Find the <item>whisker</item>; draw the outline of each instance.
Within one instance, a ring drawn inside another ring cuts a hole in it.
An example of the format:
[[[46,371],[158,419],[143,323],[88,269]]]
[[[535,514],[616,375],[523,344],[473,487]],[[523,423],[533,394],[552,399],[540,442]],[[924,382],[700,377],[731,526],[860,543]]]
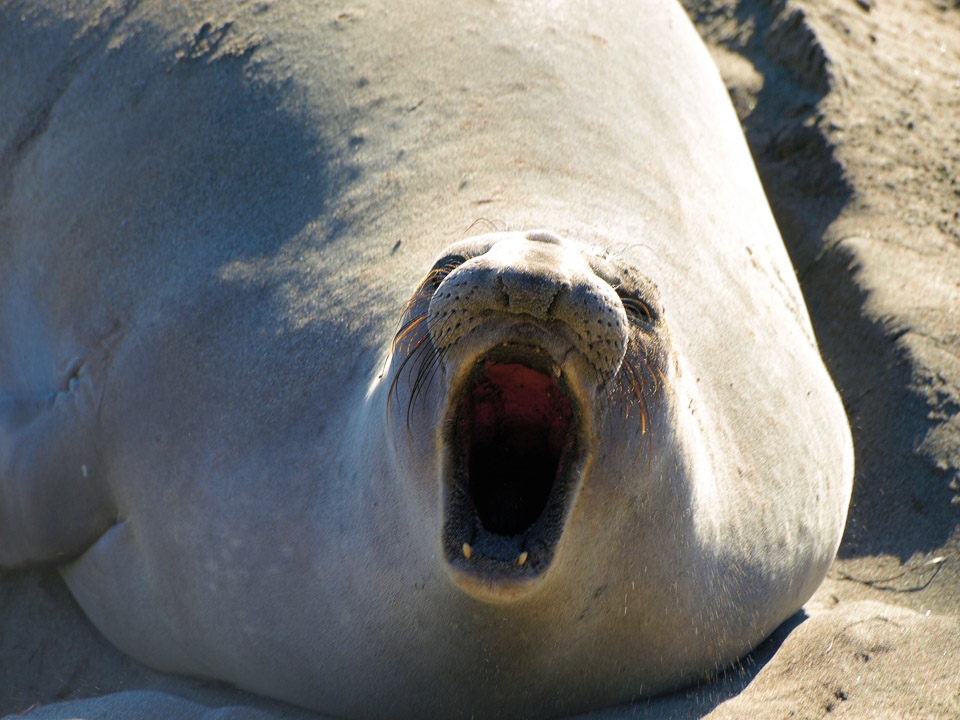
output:
[[[634,397],[637,401],[640,407],[641,427],[641,437],[646,434],[646,413],[643,407],[643,397],[642,393],[643,387],[643,381],[640,377],[640,386],[637,385],[637,372],[629,358],[625,358],[624,365],[627,369],[633,391]]]
[[[426,370],[432,362],[431,358],[437,354],[435,352],[430,354],[425,362],[419,362],[417,371],[411,391],[410,398],[406,409],[405,422],[405,427],[408,444],[412,453],[411,415],[416,402],[424,385],[424,380],[427,374]],[[432,343],[423,346],[418,342],[417,346],[411,356],[415,353],[420,354],[428,352],[432,349]],[[424,335],[424,339],[428,336]]]
[[[649,360],[651,352],[656,352],[654,347],[652,349],[645,339],[641,336],[636,342],[642,350],[642,356],[641,360],[643,364],[654,383],[653,391],[658,392],[660,388],[661,384],[666,388],[666,382],[662,373],[655,363],[652,366]],[[661,382],[657,380],[658,376]]]
[[[617,403],[618,398],[624,394],[623,383],[623,373],[619,371],[614,380],[608,383],[605,389],[604,400],[605,405],[603,409],[604,413],[611,411],[615,404],[622,405],[624,412],[624,422],[629,421],[630,407],[630,403]]]
[[[436,288],[448,274],[460,264],[457,260],[452,260],[440,267],[433,268],[421,282],[417,289],[403,307],[400,314],[401,320],[411,314],[420,314],[413,312],[413,308],[421,301],[426,301],[427,305],[434,295]],[[421,312],[426,313],[428,308],[424,307]]]
[[[647,428],[648,416],[645,399],[643,393],[644,384],[642,375],[640,375],[629,358],[625,358],[624,365],[627,369],[633,383],[634,396],[639,407],[641,423],[641,442],[632,462],[636,463],[639,459],[642,449],[642,438],[647,435],[648,447],[648,466],[652,459],[652,433],[647,434]],[[639,385],[637,388],[636,378],[639,376]]]
[[[391,352],[394,352],[405,336],[422,325],[427,318],[427,314],[422,314],[409,321],[398,333],[395,337],[391,348]]]
[[[404,305],[400,313],[400,319],[399,323],[402,324],[407,317],[421,314],[426,311],[426,307],[422,312],[415,312],[414,308],[421,302],[432,296],[432,292],[425,290],[417,290]]]
[[[495,220],[483,217],[479,217],[468,226],[464,232],[464,237],[477,225],[481,223],[485,223],[495,232],[501,231]],[[502,220],[499,222],[503,223],[504,229],[505,231],[508,225]]]
[[[426,353],[426,357],[418,360],[417,371],[411,391],[411,398],[408,404],[408,417],[410,409],[418,398],[425,384],[429,379],[431,372],[431,368],[435,365],[437,354],[431,343],[418,348],[417,352],[422,355]]]
[[[670,387],[667,383],[665,378],[660,368],[655,365],[654,368],[655,371],[660,380],[661,385],[668,393],[672,393],[672,389]]]
[[[416,351],[427,338],[429,334],[425,333],[419,339],[412,349],[406,356],[395,374],[388,391],[387,402],[387,414],[389,422],[393,394],[395,390],[400,377],[405,367],[415,355]]]
[[[631,409],[633,402],[626,399],[630,390],[630,386],[633,382],[631,378],[631,366],[628,358],[625,356],[621,366],[621,371],[619,375],[619,385],[620,395],[623,400],[622,404],[624,407],[624,421],[629,421]]]

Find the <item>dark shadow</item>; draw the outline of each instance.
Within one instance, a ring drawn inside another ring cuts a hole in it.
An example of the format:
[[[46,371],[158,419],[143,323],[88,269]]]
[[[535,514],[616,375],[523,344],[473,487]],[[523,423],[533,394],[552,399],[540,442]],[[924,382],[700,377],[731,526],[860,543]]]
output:
[[[818,107],[831,83],[829,62],[800,10],[781,0],[772,3],[743,0],[734,9],[737,28],[754,28],[753,32],[724,37],[718,30],[727,10],[711,3],[687,3],[688,11],[702,32],[749,60],[764,79],[754,108],[741,120],[762,181],[788,251],[796,269],[823,357],[846,406],[854,438],[856,470],[852,503],[839,557],[844,558],[890,554],[904,561],[914,555],[943,546],[957,526],[957,517],[943,497],[946,484],[915,451],[931,426],[925,401],[912,390],[912,363],[896,343],[903,330],[887,319],[875,322],[865,315],[866,291],[855,282],[857,258],[845,247],[824,243],[827,230],[852,199],[854,189],[848,182],[825,132],[826,120]]]
[[[739,695],[776,654],[783,643],[792,632],[808,618],[804,611],[800,610],[782,623],[777,629],[752,652],[712,679],[686,690],[638,702],[628,707],[612,709],[583,716],[583,720],[600,720],[604,718],[630,718],[634,720],[697,720],[708,714],[725,701]]]
[[[14,74],[30,89],[15,98],[21,105],[0,107],[0,206],[7,214],[12,193],[36,187],[36,215],[48,214],[64,235],[48,238],[51,248],[82,246],[82,257],[118,272],[104,281],[105,292],[135,292],[138,283],[177,295],[158,300],[157,311],[165,316],[191,304],[210,312],[211,296],[223,305],[222,323],[208,332],[223,335],[239,325],[269,324],[280,312],[263,290],[282,282],[305,294],[313,284],[297,285],[298,277],[261,275],[223,289],[222,269],[234,262],[271,261],[293,238],[315,247],[335,240],[345,229],[350,218],[328,219],[324,210],[360,173],[351,159],[349,117],[331,110],[329,126],[316,125],[317,113],[299,112],[303,102],[294,83],[284,85],[258,75],[255,46],[229,50],[230,26],[199,25],[178,53],[168,51],[162,32],[145,25],[115,48],[108,45],[119,17],[81,31],[82,22],[13,3],[0,7],[0,69],[6,78]],[[148,669],[111,647],[83,615],[54,568],[0,571],[0,714],[21,712],[37,701],[79,698],[147,686],[200,697],[225,692],[219,684],[169,677]],[[288,327],[269,358],[233,358],[294,388],[299,377],[316,375],[319,351],[333,334],[347,347],[363,347],[343,324],[326,321]],[[44,154],[74,160],[48,169],[31,159]],[[34,241],[9,234],[14,223],[0,225],[0,244]],[[230,690],[232,704],[268,704],[247,694]],[[15,83],[0,89],[0,100],[19,92]],[[358,363],[371,360],[358,351]]]
[[[80,31],[81,21],[15,5],[0,14],[4,52],[0,53],[0,70],[21,76],[21,84],[38,84],[29,93],[9,94],[24,105],[0,116],[0,171],[5,185],[27,153],[51,128],[61,130],[57,140],[73,144],[72,151],[97,161],[85,171],[66,172],[49,179],[62,179],[96,202],[99,189],[93,181],[123,177],[132,184],[106,189],[134,198],[155,242],[147,249],[160,252],[182,252],[185,246],[203,244],[223,257],[269,253],[320,214],[331,199],[355,178],[359,169],[350,160],[348,117],[332,108],[326,126],[311,124],[302,109],[302,91],[293,82],[279,83],[272,77],[259,77],[256,44],[231,44],[231,24],[215,27],[203,22],[178,50],[171,51],[162,32],[146,24],[117,47],[108,47],[122,14]],[[192,198],[189,216],[178,211],[185,196]],[[126,176],[118,165],[131,168]]]

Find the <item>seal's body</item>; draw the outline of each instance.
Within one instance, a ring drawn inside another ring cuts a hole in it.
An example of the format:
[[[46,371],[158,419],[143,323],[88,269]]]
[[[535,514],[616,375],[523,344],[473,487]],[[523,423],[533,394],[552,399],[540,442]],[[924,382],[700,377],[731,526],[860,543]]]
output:
[[[55,562],[90,619],[121,649],[163,671],[208,676],[342,717],[550,716],[618,703],[680,686],[735,661],[802,605],[821,581],[840,541],[852,479],[852,444],[841,404],[819,357],[799,290],[721,81],[680,7],[656,0],[620,9],[573,1],[548,9],[529,3],[370,3],[351,10],[224,2],[62,10],[44,6],[0,10],[0,44],[14,58],[17,81],[0,86],[0,466],[0,565]]]

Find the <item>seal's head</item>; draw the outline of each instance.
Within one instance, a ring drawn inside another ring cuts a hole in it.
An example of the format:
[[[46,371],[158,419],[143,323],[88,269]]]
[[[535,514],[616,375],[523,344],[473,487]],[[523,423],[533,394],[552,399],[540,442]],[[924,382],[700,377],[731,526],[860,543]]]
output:
[[[600,449],[610,455],[601,426],[612,421],[624,425],[616,435],[627,440],[616,452],[634,462],[640,457],[663,383],[664,336],[657,290],[651,282],[619,258],[572,244],[546,231],[501,233],[476,237],[450,246],[427,275],[405,308],[395,343],[391,395],[406,395],[404,404],[392,396],[393,407],[405,407],[407,439],[423,430],[421,417],[435,417],[427,452],[435,452],[443,510],[440,542],[449,573],[459,586],[483,600],[506,600],[527,594],[551,569],[584,476]]]

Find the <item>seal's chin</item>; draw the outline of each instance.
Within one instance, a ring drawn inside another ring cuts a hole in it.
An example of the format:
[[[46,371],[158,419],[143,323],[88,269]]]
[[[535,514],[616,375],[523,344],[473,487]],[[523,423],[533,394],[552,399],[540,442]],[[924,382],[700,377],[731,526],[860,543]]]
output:
[[[527,589],[549,566],[562,533],[579,476],[582,448],[578,406],[559,367],[546,351],[531,345],[505,344],[479,358],[459,390],[452,397],[446,436],[445,521],[443,535],[444,552],[455,581],[474,594],[505,598]]]

